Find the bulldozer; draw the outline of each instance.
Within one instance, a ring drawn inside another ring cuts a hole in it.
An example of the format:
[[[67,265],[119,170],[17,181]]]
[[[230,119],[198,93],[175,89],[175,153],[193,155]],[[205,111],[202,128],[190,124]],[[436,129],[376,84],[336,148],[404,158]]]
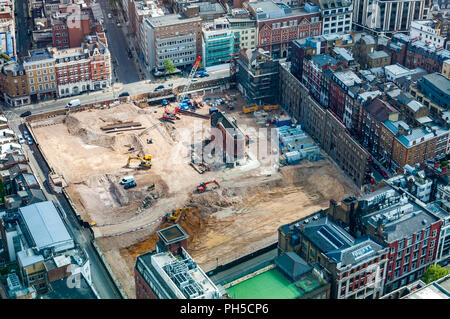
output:
[[[185,206],[185,207],[173,210],[172,211],[172,212],[165,215],[165,219],[168,223],[169,222],[177,223],[183,214],[186,214],[191,212],[195,207],[189,206]]]
[[[140,160],[139,168],[151,168],[152,164],[151,160],[153,156],[149,155],[145,155],[143,156],[129,156],[128,161],[126,167],[129,167],[131,160],[136,159]]]

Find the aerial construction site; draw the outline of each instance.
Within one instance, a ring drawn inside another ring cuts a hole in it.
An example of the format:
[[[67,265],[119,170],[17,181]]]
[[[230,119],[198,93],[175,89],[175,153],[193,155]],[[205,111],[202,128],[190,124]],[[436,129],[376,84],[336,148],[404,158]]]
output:
[[[204,270],[208,271],[276,242],[278,227],[329,206],[330,199],[339,200],[351,195],[357,195],[359,191],[336,167],[324,153],[320,159],[313,161],[305,159],[294,165],[281,165],[270,156],[260,156],[251,152],[246,148],[244,157],[238,165],[207,165],[193,159],[193,145],[198,136],[200,141],[211,141],[210,105],[220,97],[233,96],[233,102],[213,104],[219,111],[223,111],[240,128],[252,146],[255,129],[275,127],[272,121],[260,122],[254,112],[244,113],[241,107],[246,104],[237,90],[191,96],[198,106],[195,116],[186,112],[179,112],[174,120],[163,119],[165,113],[174,108],[176,103],[160,106],[138,105],[132,102],[113,105],[109,107],[73,112],[30,123],[30,127],[53,172],[62,176],[67,184],[65,190],[83,219],[92,225],[96,240],[122,286],[130,298],[135,298],[133,269],[136,256],[153,249],[156,242],[155,231],[177,221],[188,234],[188,252]],[[282,110],[276,107],[266,112],[269,116],[282,116]]]

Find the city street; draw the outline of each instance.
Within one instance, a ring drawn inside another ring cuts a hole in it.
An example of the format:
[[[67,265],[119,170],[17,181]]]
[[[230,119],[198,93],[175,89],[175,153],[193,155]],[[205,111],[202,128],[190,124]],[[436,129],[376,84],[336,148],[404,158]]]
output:
[[[31,35],[28,35],[27,32],[29,28],[29,20],[27,19],[28,15],[27,5],[28,1],[16,1],[16,6],[15,10],[16,16],[15,15],[16,23],[16,37],[17,35],[16,44],[16,48],[19,57],[22,56],[26,56],[28,53],[28,51],[31,47]]]
[[[118,77],[118,81],[125,84],[139,81],[139,73],[133,60],[129,58],[127,53],[128,43],[122,30],[124,21],[120,20],[121,27],[117,27],[116,21],[119,17],[112,15],[109,0],[98,0],[103,11],[104,21],[103,25],[106,30],[106,36],[108,40],[108,45],[111,55],[111,60],[114,72],[113,73],[113,78],[115,78],[114,74]],[[108,18],[108,13],[111,13],[112,18]]]
[[[33,104],[15,108],[2,107],[6,110],[9,110],[18,115],[26,111],[31,111],[32,114],[42,113],[64,108],[67,103],[75,98],[80,99],[82,105],[100,102],[107,100],[112,100],[118,97],[119,92],[129,92],[130,95],[134,95],[153,92],[155,88],[162,84],[160,83],[153,83],[149,84],[148,81],[141,81],[122,85],[116,84],[119,90],[112,91],[112,88],[102,91],[98,91],[70,97]],[[209,77],[196,79],[199,82],[224,78],[229,76],[229,70],[228,69],[211,72]],[[175,87],[186,83],[186,78],[173,78],[163,82],[163,84],[167,89],[171,83]]]
[[[29,164],[42,187],[42,189],[48,200],[52,200],[60,208],[64,215],[63,219],[75,242],[82,248],[89,258],[91,269],[91,273],[94,287],[102,299],[120,299],[121,296],[110,277],[102,262],[98,256],[91,243],[91,236],[89,230],[81,227],[75,217],[74,211],[64,196],[53,194],[48,185],[47,178],[49,172],[49,168],[37,148],[35,144],[31,145],[22,144],[25,154],[29,160]],[[22,123],[22,119],[12,112],[5,112],[10,128],[14,130],[16,134],[23,134],[24,126]]]

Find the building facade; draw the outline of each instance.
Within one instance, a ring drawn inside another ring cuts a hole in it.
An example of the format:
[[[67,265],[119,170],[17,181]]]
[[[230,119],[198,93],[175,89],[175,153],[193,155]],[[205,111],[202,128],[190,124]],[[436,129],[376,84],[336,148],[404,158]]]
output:
[[[1,73],[2,80],[3,86],[2,90],[4,99],[7,104],[12,107],[25,105],[31,103],[30,98],[28,90],[28,83],[27,76],[23,67],[20,63],[14,62],[2,66]]]
[[[442,47],[440,48],[445,48],[446,38],[440,36],[439,22],[431,20],[416,20],[411,22],[410,31],[410,35],[409,33],[411,39],[417,39],[422,40],[430,44],[431,44],[437,48]]]
[[[138,256],[136,259],[135,269],[136,299],[219,299],[221,294],[216,286],[196,263],[186,251],[183,244],[188,236],[178,224],[176,224],[157,232],[160,239],[156,246],[155,250]]]
[[[177,13],[163,16],[151,18],[146,18],[142,24],[143,32],[145,34],[142,47],[146,64],[151,71],[156,68],[160,70],[164,69],[164,61],[169,58],[174,63],[175,67],[184,68],[194,64],[197,57],[202,52],[201,21],[201,17],[185,18]]]
[[[323,25],[322,34],[326,35],[329,34],[334,34],[352,31],[353,7],[352,1],[340,0],[318,0],[319,4],[323,21]]]
[[[353,137],[348,134],[348,130],[344,124],[334,113],[329,110],[324,108],[310,96],[309,91],[288,69],[285,65],[281,65],[280,70],[280,101],[281,105],[289,114],[300,122],[305,131],[319,143],[321,147],[355,183],[358,187],[362,187],[369,180],[372,164],[372,155],[360,145]]]
[[[56,98],[57,94],[57,82],[55,70],[55,59],[47,49],[40,49],[38,50],[29,51],[29,56],[24,59],[23,66],[27,75],[28,81],[28,89],[32,103],[33,102]]]
[[[332,206],[327,210],[323,210],[312,214],[307,217],[286,225],[281,226],[278,230],[278,252],[293,251],[308,262],[320,266],[331,282],[331,299],[378,299],[383,295],[388,257],[388,252],[387,248],[368,237],[355,238],[333,221],[328,214],[332,210]]]
[[[269,52],[272,57],[277,58],[286,58],[290,57],[290,44],[293,40],[315,36],[322,34],[322,24],[318,6],[313,4],[307,3],[304,8],[292,8],[285,4],[281,3],[275,3],[270,0],[264,1],[250,2],[248,6],[249,11],[256,20],[258,37],[257,43],[257,47]]]
[[[204,23],[202,30],[202,59],[204,68],[225,63],[228,63],[231,59],[234,52],[234,41],[235,35],[227,19],[225,18],[222,18],[213,20],[213,23]]]
[[[436,257],[442,221],[435,214],[423,207],[417,199],[411,195],[406,194],[403,190],[390,186],[385,186],[368,195],[359,198],[353,224],[364,233],[373,236],[389,249],[385,288],[385,294],[420,279],[427,267],[433,263]]]
[[[420,102],[428,108],[431,115],[436,118],[443,112],[447,111],[450,105],[450,79],[447,78],[437,73],[429,74],[424,76],[418,81],[410,86],[410,90],[409,92],[416,100]]]
[[[90,64],[89,53],[84,51],[81,47],[77,48],[65,49],[58,50],[54,48],[50,51],[55,59],[55,69],[57,77],[58,89],[58,96],[61,97],[76,95],[90,90]]]
[[[5,54],[11,58],[17,58],[16,45],[16,28],[15,24],[14,3],[13,1],[7,1],[0,4],[0,53]]]
[[[261,49],[250,50],[244,49],[239,52],[236,62],[237,85],[239,90],[246,98],[248,103],[255,104],[272,103],[276,103],[278,96],[277,87],[278,89],[278,63],[265,52]]]
[[[248,15],[248,11],[241,9],[232,9],[232,15],[227,17],[230,27],[234,33],[234,48],[233,53],[237,53],[239,50],[244,49],[252,50],[252,49],[256,48],[257,42],[257,35],[256,20]]]
[[[408,31],[413,20],[420,20],[428,18],[429,10],[429,0],[402,0],[386,1],[380,0],[376,1],[366,0],[355,0],[353,3],[353,23],[357,30],[366,30],[380,32],[393,33],[396,31]]]

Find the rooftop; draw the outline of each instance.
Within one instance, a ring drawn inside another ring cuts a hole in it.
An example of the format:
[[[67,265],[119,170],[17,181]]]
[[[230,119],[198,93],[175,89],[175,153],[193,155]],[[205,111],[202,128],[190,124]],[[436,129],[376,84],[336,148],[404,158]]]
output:
[[[365,108],[367,112],[368,112],[378,120],[378,121],[383,122],[389,119],[390,114],[397,113],[398,113],[398,111],[388,103],[379,98],[375,98],[372,102],[366,105]]]
[[[411,100],[407,105],[413,112],[417,112],[419,109],[423,107],[423,106],[424,105],[419,102],[415,100]]]
[[[276,268],[271,269],[239,283],[228,288],[227,291],[232,299],[296,299],[320,287],[324,284],[316,278],[309,272],[303,275],[296,281],[289,280],[280,270]]]
[[[79,287],[76,286],[70,289],[67,284],[67,277],[50,283],[50,291],[42,296],[43,299],[97,299],[96,295],[86,281],[83,276],[80,276],[80,283]]]
[[[400,299],[450,299],[450,275],[445,276],[445,277],[438,280],[407,295]]]
[[[160,239],[167,245],[175,243],[185,239],[189,238],[189,234],[188,236],[183,229],[177,224],[170,226],[161,230],[157,231],[157,233]]]
[[[152,27],[157,27],[173,25],[187,23],[198,22],[202,21],[200,17],[187,18],[180,14],[168,14],[170,15],[166,15],[157,17],[150,17],[145,19],[146,22]]]
[[[437,89],[443,93],[447,95],[450,95],[450,79],[447,78],[439,73],[434,73],[430,74],[424,75],[421,81],[426,81],[432,84]]]
[[[353,71],[349,70],[346,71],[336,72],[334,74],[338,80],[340,80],[345,86],[350,87],[356,84],[360,84],[363,82]]]
[[[368,54],[368,57],[372,59],[386,58],[390,56],[387,52],[380,50],[382,51],[375,51]]]
[[[160,292],[170,299],[212,299],[219,298],[220,294],[218,289],[215,285],[185,250],[181,247],[181,253],[175,257],[170,251],[155,251],[139,256],[136,265],[138,271],[144,271],[144,277],[148,277],[145,273],[146,270],[162,288]],[[143,270],[140,269],[141,265],[145,267]]]
[[[404,146],[408,147],[412,147],[412,146],[429,140],[435,137],[435,136],[431,129],[422,126],[420,127],[414,128],[408,131],[408,134],[402,135],[398,137],[398,139]]]
[[[46,201],[19,208],[19,212],[23,220],[27,230],[30,234],[35,245],[38,250],[49,248],[54,248],[56,251],[73,248],[74,247],[74,243],[65,226],[55,206],[52,201]]]
[[[39,50],[35,50],[29,51],[29,56],[24,59],[24,64],[29,63],[31,63],[45,60],[50,59],[54,59],[50,53],[45,49],[37,49]]]
[[[300,16],[313,14],[315,12],[309,12],[303,8],[293,8],[281,2],[275,2],[271,0],[263,0],[265,1],[250,2],[249,5],[256,13],[256,17],[255,17],[258,21],[265,20],[279,19],[284,17],[295,16]]]
[[[320,69],[322,69],[324,65],[328,64],[335,65],[337,64],[337,60],[333,57],[327,54],[321,54],[312,57],[312,61],[319,66]]]
[[[395,75],[396,76],[400,76],[406,74],[410,72],[410,69],[407,68],[397,63],[396,64],[385,66],[384,69],[389,72]]]
[[[382,231],[386,241],[390,243],[416,233],[422,230],[438,220],[436,216],[427,211],[425,208],[408,198],[407,194],[400,194],[393,188],[388,185],[359,199],[364,202],[361,209],[375,209],[375,211],[362,217],[363,223],[367,223],[376,229],[380,225],[384,226]]]
[[[34,253],[33,249],[29,248],[28,249],[20,251],[17,254],[17,258],[20,263],[23,267],[27,267],[36,263],[44,261],[44,259],[42,255]]]

